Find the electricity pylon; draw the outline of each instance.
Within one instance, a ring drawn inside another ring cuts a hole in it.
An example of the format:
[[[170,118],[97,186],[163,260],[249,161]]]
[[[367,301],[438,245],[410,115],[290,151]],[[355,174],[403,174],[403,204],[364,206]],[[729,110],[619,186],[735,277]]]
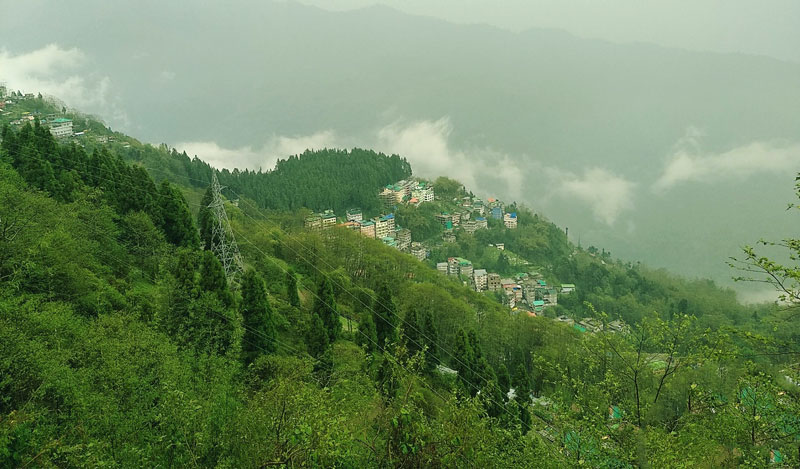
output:
[[[239,274],[243,273],[243,262],[226,212],[224,206],[224,202],[221,193],[222,187],[219,183],[215,173],[212,173],[212,201],[208,206],[211,210],[214,218],[213,221],[211,250],[218,258],[224,269],[226,276],[229,285],[233,287]]]

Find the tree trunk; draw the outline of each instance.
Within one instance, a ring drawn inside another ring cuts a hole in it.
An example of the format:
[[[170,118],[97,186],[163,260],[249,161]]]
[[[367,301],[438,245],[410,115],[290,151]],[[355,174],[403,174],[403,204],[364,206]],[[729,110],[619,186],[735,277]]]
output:
[[[636,401],[637,425],[641,428],[642,425],[641,420],[640,397],[638,378],[638,369],[634,374],[635,397]]]
[[[655,404],[658,399],[666,378],[669,374],[673,358],[674,357],[670,356],[666,366],[664,372],[661,377],[657,389],[653,403]]]

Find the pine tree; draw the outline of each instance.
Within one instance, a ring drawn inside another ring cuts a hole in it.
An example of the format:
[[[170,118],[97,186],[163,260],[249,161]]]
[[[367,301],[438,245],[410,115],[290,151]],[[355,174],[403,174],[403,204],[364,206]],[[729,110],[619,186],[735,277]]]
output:
[[[329,337],[328,332],[322,320],[319,315],[312,313],[310,326],[308,331],[306,340],[308,349],[310,354],[315,357],[319,357],[328,349],[329,343]]]
[[[431,373],[435,370],[439,359],[439,349],[438,344],[439,340],[438,331],[435,324],[433,314],[430,310],[426,310],[423,315],[423,329],[426,340],[427,350],[425,357],[425,367],[428,372]]]
[[[396,310],[396,306],[389,289],[386,284],[382,284],[378,289],[376,301],[373,309],[379,348],[383,348],[395,342],[397,338],[397,334],[396,330],[398,320]]]
[[[215,293],[221,302],[227,307],[232,306],[233,300],[232,294],[228,288],[227,281],[223,267],[215,255],[210,251],[203,251],[200,273],[199,287],[204,291]]]
[[[511,379],[510,374],[505,364],[501,363],[497,370],[498,385],[500,389],[503,394],[504,399],[507,399],[507,394],[511,386]]]
[[[521,428],[523,435],[527,434],[530,430],[531,426],[531,416],[529,411],[527,402],[520,401],[518,404],[519,410],[519,419],[521,422]]]
[[[405,344],[408,351],[409,355],[413,355],[421,351],[426,342],[422,341],[420,321],[420,315],[413,306],[406,314],[403,329],[403,335],[405,340]]]
[[[393,398],[397,392],[399,384],[392,361],[391,354],[387,352],[384,356],[381,364],[378,370],[377,380],[378,386],[380,391],[387,400]]]
[[[356,339],[357,344],[365,348],[367,352],[372,353],[376,351],[377,337],[376,327],[371,313],[367,312],[362,317],[359,323],[358,332]]]
[[[233,341],[236,319],[231,312],[222,302],[217,295],[211,292],[203,291],[199,298],[192,302],[189,313],[184,341],[191,344],[197,351],[209,353],[224,354],[228,351]]]
[[[243,321],[244,331],[242,347],[243,357],[246,364],[251,363],[258,355],[264,351],[270,352],[275,350],[275,327],[273,321],[271,308],[267,294],[266,287],[262,278],[258,273],[251,269],[244,274],[242,282],[242,298],[240,309]]]
[[[515,394],[518,401],[525,404],[529,401],[530,389],[529,376],[523,364],[519,364],[513,378],[512,382],[515,390]]]
[[[495,418],[499,416],[503,413],[504,403],[502,393],[496,379],[488,379],[482,387],[481,392],[488,415]]]
[[[341,324],[338,313],[332,284],[327,275],[323,275],[319,286],[317,298],[314,307],[313,314],[320,317],[328,333],[329,342],[332,343],[336,341],[341,331]]]
[[[171,186],[167,180],[164,180],[159,189],[159,203],[161,215],[162,228],[168,241],[177,246],[196,247],[199,245],[199,236],[187,204],[183,196],[178,189]]]
[[[482,350],[476,331],[474,329],[470,329],[468,333],[468,339],[473,352],[474,359],[472,365],[479,363],[483,357]]]
[[[200,241],[203,249],[210,250],[212,245],[212,240],[214,216],[209,206],[213,200],[213,194],[212,187],[209,185],[201,201],[197,218],[198,226],[200,233]]]
[[[193,251],[186,249],[179,249],[172,273],[174,280],[171,290],[168,307],[166,313],[162,318],[162,323],[168,334],[179,342],[184,342],[187,329],[187,324],[193,302],[197,298],[198,294],[196,275],[196,258]]]
[[[455,364],[459,379],[468,394],[474,396],[478,390],[475,389],[472,368],[472,363],[474,363],[474,354],[467,335],[463,329],[459,329],[456,335],[454,350],[454,354],[457,359]]]
[[[289,269],[287,272],[287,291],[289,302],[292,306],[296,307],[300,307],[300,298],[298,292],[298,287],[296,274],[293,270]]]

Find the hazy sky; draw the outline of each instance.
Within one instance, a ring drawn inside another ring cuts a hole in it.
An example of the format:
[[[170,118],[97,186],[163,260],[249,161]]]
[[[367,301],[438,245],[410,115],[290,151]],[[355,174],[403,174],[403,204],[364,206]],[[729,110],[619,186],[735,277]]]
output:
[[[671,47],[720,52],[737,52],[765,55],[780,59],[800,62],[800,0],[539,0],[298,0],[303,3],[330,10],[345,10],[363,7],[378,3],[409,13],[440,18],[459,23],[485,23],[513,30],[522,30],[533,27],[563,29],[577,36],[603,39],[620,42],[648,42]]]

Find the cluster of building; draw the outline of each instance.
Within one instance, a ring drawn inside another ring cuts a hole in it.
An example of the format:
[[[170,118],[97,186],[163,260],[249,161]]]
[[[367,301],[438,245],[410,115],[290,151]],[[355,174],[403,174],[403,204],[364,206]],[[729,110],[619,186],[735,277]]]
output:
[[[73,123],[71,119],[52,114],[47,116],[40,118],[41,125],[47,126],[54,137],[59,138],[65,138],[74,136]],[[25,111],[20,114],[18,118],[10,121],[10,125],[20,126],[35,120],[36,116],[31,111]],[[16,103],[12,99],[4,98],[0,100],[0,112],[5,112],[6,107]]]
[[[441,223],[445,230],[443,237],[445,242],[451,242],[455,240],[452,230],[459,228],[470,234],[482,229],[488,229],[488,219],[502,220],[506,228],[513,229],[517,228],[517,212],[505,212],[505,207],[501,201],[491,198],[486,203],[481,199],[467,196],[461,199],[460,207],[452,212],[442,212],[436,216],[436,220]]]
[[[356,231],[369,238],[381,240],[385,244],[404,252],[410,253],[420,260],[424,260],[428,255],[427,249],[420,243],[411,243],[411,231],[396,225],[394,214],[390,213],[369,219],[364,219],[361,209],[348,209],[346,213],[346,221],[338,224],[338,219],[333,210],[327,210],[321,213],[313,214],[305,218],[305,228],[313,230],[322,230],[331,228],[337,225],[349,229]]]
[[[512,278],[506,278],[500,279],[500,286],[502,291],[505,292],[509,305],[512,309],[517,308],[523,308],[534,314],[543,312],[544,308],[557,305],[559,291],[563,294],[570,294],[575,288],[573,284],[563,284],[559,287],[548,285],[541,275],[537,273],[521,273]]]
[[[526,309],[533,314],[542,312],[545,307],[557,305],[558,294],[571,294],[575,289],[575,284],[562,284],[558,287],[548,285],[541,275],[537,273],[521,273],[512,278],[501,278],[500,274],[488,272],[484,269],[475,269],[469,260],[459,257],[450,257],[447,262],[437,263],[436,269],[443,274],[462,278],[469,282],[476,291],[503,292],[506,296],[509,307],[513,310],[520,308]]]
[[[434,186],[428,182],[410,179],[399,181],[393,184],[388,185],[379,193],[379,197],[386,211],[391,211],[398,205],[406,203],[411,204],[418,205],[424,202],[432,202],[434,199]]]
[[[114,136],[98,135],[91,135],[88,130],[75,131],[72,119],[66,117],[62,114],[56,113],[45,114],[37,110],[31,111],[22,111],[16,107],[23,101],[43,98],[40,93],[37,98],[33,93],[9,92],[5,86],[0,82],[0,116],[5,116],[9,118],[8,122],[15,126],[22,126],[28,123],[33,123],[38,118],[41,125],[48,127],[51,134],[58,139],[62,139],[75,137],[81,139],[76,143],[83,145],[82,140],[88,137],[98,143],[107,144],[115,141]],[[50,102],[53,106],[64,107],[60,104]],[[123,146],[130,146],[127,142]]]

